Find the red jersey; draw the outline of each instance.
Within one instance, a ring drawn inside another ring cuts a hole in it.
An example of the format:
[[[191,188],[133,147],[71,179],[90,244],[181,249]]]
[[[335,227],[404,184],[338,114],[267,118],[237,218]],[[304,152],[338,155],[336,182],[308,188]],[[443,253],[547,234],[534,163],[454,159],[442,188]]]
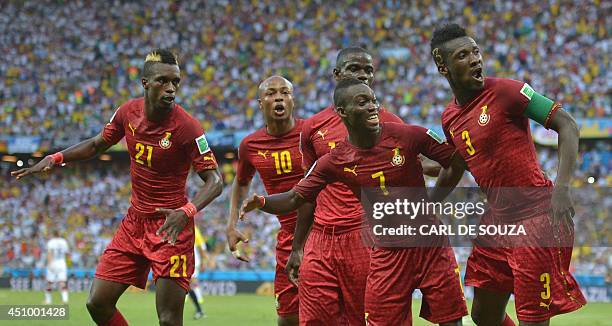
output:
[[[552,187],[552,182],[545,177],[538,162],[534,144],[530,131],[529,119],[522,114],[529,103],[529,98],[520,91],[525,83],[514,80],[499,78],[486,78],[483,90],[473,99],[468,103],[462,106],[457,104],[455,98],[448,104],[442,115],[442,125],[448,141],[455,145],[467,164],[478,185],[485,190],[503,187]],[[491,204],[494,210],[496,201],[492,199]],[[516,214],[515,206],[514,211],[507,211]]]
[[[354,146],[347,141],[339,142],[333,150],[315,162],[315,166],[309,172],[293,189],[308,201],[313,201],[325,193],[324,187],[330,183],[341,182],[349,187],[352,200],[361,206],[359,201],[361,187],[379,188],[383,192],[392,187],[403,187],[424,188],[425,184],[420,160],[417,155],[422,154],[439,163],[444,167],[448,167],[455,149],[436,135],[432,131],[419,126],[388,122],[383,123],[379,141],[374,147],[365,149]]]
[[[131,204],[134,209],[143,213],[154,213],[156,208],[178,208],[187,203],[185,184],[191,166],[198,172],[209,169],[217,169],[216,160],[207,143],[204,132],[198,121],[189,115],[183,108],[176,104],[165,119],[159,122],[148,121],[144,112],[144,98],[137,98],[129,101],[119,107],[109,122],[104,128],[102,134],[103,139],[109,144],[117,144],[125,135],[127,146],[131,161],[130,167],[132,186]]]
[[[275,136],[268,134],[265,127],[254,132],[243,139],[239,147],[239,158],[236,176],[238,184],[245,185],[249,183],[257,170],[269,195],[289,191],[304,175],[301,166],[302,156],[299,150],[300,133],[304,120],[296,118],[294,128],[282,135]],[[278,216],[281,225],[290,227],[295,225],[297,213],[293,212],[286,215]]]
[[[306,120],[302,128],[300,147],[303,156],[302,161],[302,166],[306,172],[317,159],[322,157],[336,147],[337,144],[347,138],[348,133],[341,119],[335,111],[334,106],[332,105]],[[316,223],[324,225],[341,225],[347,227],[359,227],[361,223],[361,217],[364,213],[359,200],[344,183],[331,183],[323,190],[317,198],[314,216]],[[401,119],[381,107],[379,117],[381,122],[391,122],[404,123]]]

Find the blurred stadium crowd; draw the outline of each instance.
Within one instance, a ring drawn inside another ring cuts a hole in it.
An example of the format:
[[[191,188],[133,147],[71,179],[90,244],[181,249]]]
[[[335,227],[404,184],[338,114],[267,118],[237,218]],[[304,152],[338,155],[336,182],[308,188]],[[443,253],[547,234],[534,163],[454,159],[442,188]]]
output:
[[[338,49],[350,45],[361,45],[371,50],[377,61],[375,89],[384,104],[412,123],[437,122],[449,96],[447,82],[438,75],[429,53],[429,40],[434,27],[446,21],[455,21],[467,26],[482,48],[488,75],[526,80],[539,92],[562,103],[575,117],[602,117],[611,115],[610,93],[612,78],[610,69],[612,4],[608,1],[448,1],[355,1],[337,2],[301,0],[281,5],[276,1],[120,1],[102,2],[81,0],[64,2],[48,1],[10,1],[4,4],[0,18],[0,51],[5,54],[0,64],[0,103],[0,134],[40,134],[53,145],[71,143],[98,133],[118,105],[129,98],[142,96],[139,75],[144,55],[154,47],[172,47],[179,53],[183,79],[178,101],[186,106],[204,125],[206,130],[248,129],[261,124],[256,102],[256,88],[261,80],[274,72],[288,77],[295,85],[298,113],[306,117],[330,104],[334,82],[331,75]]]
[[[0,18],[0,51],[5,54],[0,62],[0,135],[41,135],[48,149],[61,148],[98,133],[119,104],[129,98],[143,96],[139,78],[143,56],[154,47],[172,47],[179,53],[183,80],[178,100],[209,130],[245,130],[262,126],[262,118],[257,108],[256,89],[261,80],[272,73],[284,75],[294,82],[297,114],[306,118],[329,104],[334,84],[331,74],[338,49],[358,44],[372,50],[377,64],[375,88],[384,105],[411,123],[437,123],[450,94],[446,81],[439,77],[429,54],[429,38],[434,27],[447,20],[467,25],[483,49],[488,75],[526,80],[538,91],[560,102],[576,117],[610,118],[612,79],[610,67],[612,3],[605,1],[531,1],[359,1],[335,2],[302,0],[280,5],[275,1],[118,1],[4,1]],[[73,267],[93,268],[129,205],[129,176],[127,162],[93,162],[53,174],[17,183],[10,179],[6,165],[0,168],[0,266],[32,267],[44,264],[43,248],[49,228],[60,226],[73,249],[69,264]],[[275,216],[254,213],[241,227],[251,240],[247,250],[252,263],[240,265],[226,250],[225,231],[230,187],[197,218],[208,243],[214,268],[272,269],[275,263],[273,247],[278,226]],[[612,150],[609,141],[582,145],[575,187],[583,186],[588,176],[600,176],[594,186],[609,187]],[[610,276],[611,256],[608,248],[588,248],[590,239],[577,239],[574,264],[576,271]],[[556,149],[538,148],[543,168],[553,179],[556,168]],[[602,212],[600,221],[575,221],[595,230],[609,227],[604,219],[610,212]],[[231,184],[233,171],[230,163],[222,168],[226,182]],[[470,248],[459,248],[457,252],[464,263]],[[190,178],[190,192],[196,188],[197,178]],[[254,188],[262,193],[262,183],[255,181]],[[461,185],[474,185],[472,180],[465,178]]]

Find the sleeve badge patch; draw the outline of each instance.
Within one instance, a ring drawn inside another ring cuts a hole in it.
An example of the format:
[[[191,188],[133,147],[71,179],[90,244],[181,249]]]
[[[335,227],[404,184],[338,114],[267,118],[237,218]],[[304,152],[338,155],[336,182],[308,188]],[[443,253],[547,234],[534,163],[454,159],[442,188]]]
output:
[[[205,136],[205,134],[202,134],[202,135],[195,139],[195,141],[196,143],[200,154],[204,154],[210,151],[210,148]]]
[[[525,83],[522,88],[521,87],[520,93],[528,99],[531,100],[532,97],[535,92],[531,86],[529,84]]]
[[[440,144],[443,144],[444,142],[444,141],[437,133],[430,129],[428,129],[426,133],[437,142]]]

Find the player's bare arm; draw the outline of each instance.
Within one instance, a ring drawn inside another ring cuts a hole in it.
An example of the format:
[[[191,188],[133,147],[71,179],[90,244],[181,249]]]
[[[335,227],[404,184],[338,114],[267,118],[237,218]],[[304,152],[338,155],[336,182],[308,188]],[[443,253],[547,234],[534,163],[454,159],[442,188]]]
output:
[[[242,205],[239,216],[241,219],[244,218],[245,214],[256,209],[258,209],[267,213],[278,215],[281,214],[286,214],[297,209],[306,202],[303,197],[293,190],[268,196],[262,196],[255,194],[245,200]]]
[[[90,159],[104,152],[113,145],[106,143],[101,134],[98,134],[97,136],[90,138],[72,146],[60,152],[63,158],[60,163],[51,155],[47,156],[30,168],[25,168],[11,172],[11,175],[16,177],[17,180],[28,175],[38,173],[51,171],[55,165],[68,162],[86,160]]]
[[[240,252],[237,248],[238,243],[242,242],[244,243],[248,243],[249,239],[236,228],[239,212],[239,206],[245,199],[247,197],[250,186],[250,182],[244,185],[239,184],[237,178],[235,178],[232,187],[230,201],[230,214],[226,232],[227,239],[229,248],[235,258],[247,262],[249,261],[248,257]]]
[[[288,259],[285,269],[288,275],[288,280],[298,287],[298,277],[299,269],[303,256],[303,251],[305,243],[313,223],[314,223],[314,212],[315,204],[306,201],[301,207],[297,209],[297,216],[296,227],[294,233],[294,238],[292,244],[292,250]]]
[[[204,182],[203,186],[197,193],[193,200],[191,201],[197,210],[198,211],[204,208],[217,197],[222,193],[222,179],[218,169],[209,169],[197,173]],[[184,210],[180,209],[169,209],[161,208],[156,210],[166,215],[166,222],[157,230],[157,235],[162,235],[162,241],[167,241],[174,245],[176,242],[177,237],[187,224],[189,218]]]
[[[434,161],[422,155],[419,155],[419,159],[421,160],[422,170],[423,170],[423,174],[430,177],[438,177],[441,170],[441,165]]]
[[[429,195],[429,199],[432,201],[437,202],[444,200],[452,191],[456,186],[462,177],[466,168],[466,164],[462,157],[456,153],[455,153],[452,158],[451,162],[448,168],[441,168],[435,187],[432,190]]]
[[[529,85],[524,84],[522,90],[529,94],[529,102],[523,114],[529,118],[541,124],[546,128],[555,130],[558,134],[558,148],[559,164],[557,177],[554,184],[551,207],[552,213],[553,225],[558,227],[562,224],[569,228],[572,222],[571,219],[574,214],[574,210],[569,191],[569,186],[573,172],[575,168],[578,151],[579,135],[579,129],[575,121],[572,116],[562,109],[561,104],[555,102],[536,92]]]
[[[562,109],[558,109],[554,114],[550,122],[549,127],[558,133],[558,149],[559,163],[557,177],[555,182],[552,200],[553,223],[557,226],[562,222],[566,227],[570,227],[574,213],[574,209],[569,190],[570,180],[576,165],[576,161],[578,152],[579,136],[579,130],[577,125],[572,116]]]
[[[307,239],[314,221],[315,203],[305,202],[297,211],[296,227],[294,233],[294,238],[292,242],[292,250],[288,259],[285,269],[287,273],[289,281],[298,287],[298,277],[299,269],[303,256],[303,250],[306,240]],[[310,170],[310,166],[307,170],[306,171]]]

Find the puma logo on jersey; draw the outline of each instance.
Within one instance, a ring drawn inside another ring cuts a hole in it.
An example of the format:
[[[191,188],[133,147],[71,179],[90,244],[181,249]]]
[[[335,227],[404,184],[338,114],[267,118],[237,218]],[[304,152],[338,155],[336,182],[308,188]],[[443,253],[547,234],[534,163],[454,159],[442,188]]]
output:
[[[321,136],[322,140],[326,139],[324,138],[328,131],[326,128],[326,130],[322,132],[323,131],[319,130],[318,129],[317,134]]]
[[[132,131],[132,135],[135,136],[135,128],[130,124],[132,123],[128,122],[128,126],[131,131]]]
[[[355,175],[356,177],[357,175],[356,169],[358,165],[356,165],[351,169],[350,169],[346,167],[344,167],[343,171],[345,172],[349,172]]]
[[[268,150],[267,150],[264,152],[263,152],[259,150],[258,149],[258,153],[257,154],[262,156],[265,159],[267,159]]]
[[[550,310],[550,304],[552,303],[552,299],[551,299],[548,304],[544,303],[545,302],[540,302],[539,305],[541,307],[543,307],[547,309],[548,310]]]
[[[454,128],[452,129],[450,129],[449,132],[451,136],[451,138],[454,138]]]
[[[212,155],[210,156],[204,156],[203,159],[205,160],[209,160],[214,161],[214,159]]]
[[[478,120],[478,124],[481,126],[485,126],[490,120],[490,116],[487,112],[488,108],[488,106],[486,105],[481,108],[482,111],[480,115]]]

